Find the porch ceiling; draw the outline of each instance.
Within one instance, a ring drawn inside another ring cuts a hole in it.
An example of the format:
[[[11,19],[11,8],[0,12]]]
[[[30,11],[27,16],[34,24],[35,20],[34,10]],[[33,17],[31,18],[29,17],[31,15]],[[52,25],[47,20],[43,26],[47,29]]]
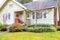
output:
[[[23,11],[15,11],[15,13],[21,15],[19,14],[23,14]]]

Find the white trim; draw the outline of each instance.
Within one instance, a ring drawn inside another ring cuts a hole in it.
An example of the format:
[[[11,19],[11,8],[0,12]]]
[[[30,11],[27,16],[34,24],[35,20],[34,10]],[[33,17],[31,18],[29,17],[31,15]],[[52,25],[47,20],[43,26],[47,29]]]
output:
[[[14,2],[18,5],[24,9],[28,9],[25,7],[20,3],[14,0],[11,0]]]
[[[22,5],[23,4],[16,2],[18,1],[13,0],[9,0],[9,1],[13,1],[14,2],[22,8],[24,9],[28,9]],[[8,0],[3,0],[5,1],[1,4],[0,9],[3,5],[3,4]]]
[[[1,3],[0,8],[1,8],[6,1],[7,0],[5,0]]]

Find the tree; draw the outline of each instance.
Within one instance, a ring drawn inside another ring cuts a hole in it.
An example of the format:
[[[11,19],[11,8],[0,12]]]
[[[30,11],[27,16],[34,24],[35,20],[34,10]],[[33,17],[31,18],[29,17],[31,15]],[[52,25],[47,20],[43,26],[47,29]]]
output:
[[[32,2],[32,0],[15,0],[23,4],[27,3]]]

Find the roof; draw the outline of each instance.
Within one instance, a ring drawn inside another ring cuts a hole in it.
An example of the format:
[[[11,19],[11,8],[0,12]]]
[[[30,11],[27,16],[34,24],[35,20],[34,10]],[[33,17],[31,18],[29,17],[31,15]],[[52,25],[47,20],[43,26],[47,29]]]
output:
[[[44,1],[36,1],[24,4],[25,7],[27,7],[27,9],[32,10],[38,10],[48,8],[57,7],[57,0],[46,0]]]
[[[14,2],[22,8],[24,9],[28,9],[20,3],[14,0],[4,0],[2,4],[0,6],[0,10],[2,6],[8,1],[13,1]]]

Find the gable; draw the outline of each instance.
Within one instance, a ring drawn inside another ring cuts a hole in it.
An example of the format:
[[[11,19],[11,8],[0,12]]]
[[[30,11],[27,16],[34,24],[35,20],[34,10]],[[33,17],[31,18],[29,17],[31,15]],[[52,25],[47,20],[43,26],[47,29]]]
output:
[[[19,11],[24,10],[23,8],[13,1],[12,0],[5,2],[5,3],[0,10],[1,11],[6,10],[10,10],[17,11],[15,10]]]
[[[9,24],[14,22],[15,14],[16,11],[23,11],[25,10],[18,5],[20,4],[15,3],[15,2],[11,0],[6,2],[5,3],[0,11],[0,22],[3,23],[3,19],[5,18],[7,19],[6,23],[8,23]],[[9,18],[10,15],[10,19],[8,19],[7,18]]]

